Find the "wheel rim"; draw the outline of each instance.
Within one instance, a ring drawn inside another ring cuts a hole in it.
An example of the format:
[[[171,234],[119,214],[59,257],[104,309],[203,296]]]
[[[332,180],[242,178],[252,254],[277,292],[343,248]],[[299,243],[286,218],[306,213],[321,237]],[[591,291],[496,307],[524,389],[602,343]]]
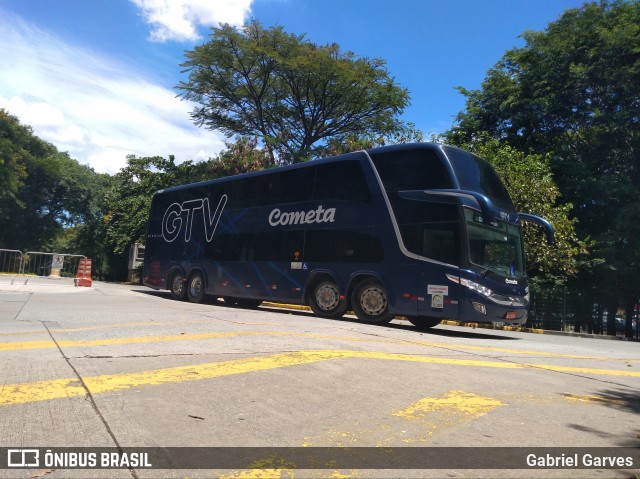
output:
[[[181,295],[183,291],[183,281],[181,275],[177,274],[174,277],[172,284],[172,289],[175,295]]]
[[[383,289],[373,286],[365,289],[360,296],[360,306],[365,313],[371,316],[377,316],[381,314],[386,310],[387,304],[387,299]]]
[[[202,288],[202,280],[200,276],[195,276],[190,282],[189,288],[189,292],[192,298],[193,297],[198,297],[200,295]]]
[[[338,305],[340,300],[339,296],[339,292],[337,289],[337,287],[331,284],[325,284],[316,289],[315,297],[318,307],[324,311],[331,311],[335,309]]]

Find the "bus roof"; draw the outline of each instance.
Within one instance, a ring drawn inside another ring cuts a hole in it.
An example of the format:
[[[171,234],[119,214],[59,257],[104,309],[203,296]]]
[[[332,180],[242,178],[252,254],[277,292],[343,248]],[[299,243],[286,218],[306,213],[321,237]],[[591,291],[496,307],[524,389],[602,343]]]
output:
[[[313,165],[342,161],[361,157],[363,150],[352,152],[331,157],[321,158],[299,163],[271,168],[263,170],[245,173],[180,185],[167,188],[156,191],[155,194],[159,194],[173,192],[185,189],[232,181],[242,178],[247,178],[259,176],[266,176],[274,173],[292,170],[309,167]],[[405,143],[407,144],[391,145],[367,149],[367,153],[382,153],[415,149],[435,149],[440,150],[442,145],[434,143]]]

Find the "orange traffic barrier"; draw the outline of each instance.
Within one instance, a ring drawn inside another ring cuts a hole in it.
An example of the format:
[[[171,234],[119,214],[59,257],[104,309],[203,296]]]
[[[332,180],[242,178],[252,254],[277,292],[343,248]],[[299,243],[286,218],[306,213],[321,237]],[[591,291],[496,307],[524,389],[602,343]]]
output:
[[[80,258],[77,271],[74,281],[75,286],[91,287],[92,285],[91,270],[92,260],[89,258]]]

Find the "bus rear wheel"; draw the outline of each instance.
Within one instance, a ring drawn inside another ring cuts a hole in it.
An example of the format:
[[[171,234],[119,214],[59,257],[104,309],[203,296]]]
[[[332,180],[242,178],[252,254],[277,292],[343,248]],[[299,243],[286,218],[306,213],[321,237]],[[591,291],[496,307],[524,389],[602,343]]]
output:
[[[202,302],[205,296],[205,288],[203,276],[200,272],[194,272],[190,277],[187,283],[187,294],[189,301],[194,303],[198,303]]]
[[[427,330],[432,328],[436,326],[441,323],[441,318],[425,317],[413,317],[407,319],[419,330]]]
[[[393,315],[389,311],[388,296],[385,288],[379,281],[372,279],[364,281],[357,285],[352,296],[352,308],[358,318],[364,322],[374,324],[385,324],[389,322],[393,319]]]
[[[340,297],[340,293],[338,287],[333,281],[327,280],[320,282],[315,286],[309,299],[309,304],[315,315],[326,318],[335,319],[342,317],[347,307],[346,301]]]
[[[181,272],[177,271],[172,275],[169,283],[171,296],[173,299],[183,301],[186,297],[187,292],[184,278]]]

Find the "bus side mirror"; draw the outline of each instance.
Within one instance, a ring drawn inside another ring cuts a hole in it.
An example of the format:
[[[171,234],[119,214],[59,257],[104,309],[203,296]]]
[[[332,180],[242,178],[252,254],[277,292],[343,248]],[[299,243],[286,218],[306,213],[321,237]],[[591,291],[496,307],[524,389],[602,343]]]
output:
[[[519,217],[523,221],[537,224],[541,226],[545,229],[546,239],[548,245],[555,245],[554,233],[554,229],[550,222],[541,217],[534,215],[523,213],[518,213]]]
[[[463,198],[472,200],[479,206],[482,214],[483,223],[490,225],[495,225],[494,220],[495,215],[493,212],[494,207],[492,201],[486,196],[477,192],[468,190],[448,189],[435,189],[431,190],[421,190],[425,195],[429,195],[432,199],[432,201],[450,202],[452,198]]]

